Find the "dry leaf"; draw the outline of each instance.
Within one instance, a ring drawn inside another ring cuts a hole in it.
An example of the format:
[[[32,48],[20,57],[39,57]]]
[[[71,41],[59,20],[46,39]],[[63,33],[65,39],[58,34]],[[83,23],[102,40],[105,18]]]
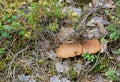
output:
[[[95,82],[104,82],[103,79],[103,78],[99,73],[96,77]]]
[[[57,61],[55,65],[56,67],[56,71],[59,73],[63,73],[64,72],[65,73],[69,71],[70,69],[70,63],[69,65],[70,61],[68,60],[67,60],[63,62],[59,61]]]
[[[92,4],[96,7],[101,6],[99,5],[103,5],[103,3],[99,0],[92,0]]]
[[[66,78],[68,77],[64,78],[63,79],[62,77],[61,82],[72,82]]]
[[[46,52],[48,56],[48,58],[53,59],[53,60],[57,57],[55,52],[52,50],[51,49],[48,53],[46,50]]]
[[[64,66],[65,65],[61,64],[62,63],[58,61],[58,63],[57,61],[55,67],[56,65],[56,71],[59,73],[64,71]]]
[[[80,63],[75,63],[74,65],[74,69],[77,73],[78,72],[83,69],[83,65]]]
[[[104,8],[115,8],[115,5],[113,5],[113,1],[111,0],[92,0],[92,4],[96,7],[101,6]]]
[[[106,3],[111,4],[113,4],[113,1],[111,0],[106,0]]]
[[[58,32],[58,37],[60,41],[64,41],[62,40],[66,39],[67,36],[73,32],[75,31],[71,28],[67,27],[68,28],[62,27],[60,30],[59,34]]]
[[[101,49],[100,53],[101,53],[105,52],[107,48],[108,40],[107,40],[103,38],[101,40]]]
[[[76,7],[71,6],[69,7],[68,8],[70,12],[71,10],[72,14],[72,15],[79,16],[80,16],[82,11],[80,7],[76,8]]]
[[[100,22],[97,22],[97,25],[101,34],[103,35],[107,35],[108,33],[109,32],[105,29],[104,25]]]
[[[30,77],[28,74],[28,76],[26,75],[18,75],[18,79],[21,81],[29,81]]]
[[[61,76],[57,76],[55,75],[50,77],[50,82],[60,82],[60,81],[59,77]]]
[[[69,3],[73,2],[73,0],[66,0],[67,3]]]
[[[107,43],[105,42],[101,42],[101,51],[100,52],[102,53],[106,51],[107,47]]]
[[[117,58],[118,59],[116,60],[120,62],[120,56],[118,56]]]
[[[98,27],[101,34],[103,35],[107,35],[108,33],[106,29],[105,30],[104,25],[106,25],[110,24],[108,21],[103,19],[103,17],[95,17],[91,19],[92,20],[87,23],[87,26],[96,26],[96,23]]]
[[[113,5],[113,1],[111,0],[106,0],[105,3],[104,8],[115,8],[115,5]]]
[[[98,28],[91,28],[93,29],[89,28],[87,30],[86,28],[85,34],[84,32],[83,37],[91,39],[91,38],[95,38],[99,39],[101,36]]]
[[[104,19],[102,18],[104,17],[94,17],[89,21],[87,22],[87,26],[92,26],[92,27],[96,26],[96,23],[99,22],[100,22],[105,25],[109,25],[110,23],[110,22]]]

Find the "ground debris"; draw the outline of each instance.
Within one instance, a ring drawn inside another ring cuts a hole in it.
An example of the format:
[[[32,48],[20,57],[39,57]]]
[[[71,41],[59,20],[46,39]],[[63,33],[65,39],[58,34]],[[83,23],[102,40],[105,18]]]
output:
[[[73,32],[75,31],[71,28],[69,27],[62,27],[60,30],[59,34],[58,32],[58,37],[60,41],[64,41],[67,37],[69,35]]]

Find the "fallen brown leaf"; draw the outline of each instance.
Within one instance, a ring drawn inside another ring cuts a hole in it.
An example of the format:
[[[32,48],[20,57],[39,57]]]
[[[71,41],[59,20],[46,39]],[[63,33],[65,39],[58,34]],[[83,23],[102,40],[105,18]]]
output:
[[[68,27],[64,28],[66,27],[62,27],[60,30],[59,34],[58,32],[58,37],[60,41],[64,41],[62,40],[66,39],[66,37],[74,31],[72,28]]]
[[[101,22],[97,22],[97,25],[101,34],[103,35],[107,35],[108,33],[104,26]]]
[[[106,51],[108,42],[107,40],[103,38],[102,40],[101,38],[101,49],[100,53],[102,53]]]
[[[105,3],[104,7],[107,8],[115,8],[115,5],[113,5],[113,1],[111,0],[105,0]]]
[[[92,4],[96,7],[101,6],[99,5],[103,5],[103,3],[99,0],[92,0]]]
[[[89,27],[91,28],[87,28],[84,33],[83,36],[83,37],[91,39],[91,38],[95,38],[100,39],[101,35],[99,29],[97,27],[93,28]]]
[[[87,26],[93,27],[97,25],[95,24],[98,22],[100,22],[105,25],[109,25],[110,23],[110,22],[104,19],[102,18],[104,17],[100,17],[96,16],[97,17],[93,17],[90,21],[87,22]]]

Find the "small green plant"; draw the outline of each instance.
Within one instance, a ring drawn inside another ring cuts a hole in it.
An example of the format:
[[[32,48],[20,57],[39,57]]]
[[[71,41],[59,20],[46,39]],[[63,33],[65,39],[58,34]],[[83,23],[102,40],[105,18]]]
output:
[[[44,60],[42,59],[41,59],[37,62],[41,65],[45,64],[44,63]]]
[[[91,72],[95,74],[95,73],[99,73],[103,71],[103,70],[107,70],[109,67],[110,62],[111,63],[110,57],[109,59],[107,56],[105,58],[101,56],[99,56],[97,60],[97,61],[101,63],[96,64],[95,68],[91,71]]]
[[[105,12],[108,17],[109,15],[109,19],[110,18],[113,23],[115,19],[116,18],[114,14],[113,16],[113,11],[109,10],[106,10]]]
[[[119,29],[120,23],[120,19],[119,21],[120,17],[120,0],[117,0],[117,9],[115,13],[115,11],[107,10],[105,11],[107,16],[109,16],[111,24],[107,27],[108,31],[110,31],[110,39],[111,39],[115,41],[117,41],[120,37],[120,27]],[[116,15],[113,14],[117,13],[116,14]]]
[[[114,53],[120,55],[120,48],[116,49],[118,50],[113,51]]]
[[[50,0],[48,1],[41,1],[40,3],[42,12],[41,10],[41,14],[43,14],[43,13],[47,15],[48,16],[59,17],[63,17],[67,14],[63,14],[62,15],[61,10],[63,6],[63,4],[56,5],[58,4],[58,0]]]
[[[59,25],[56,23],[59,21],[55,20],[54,22],[49,24],[47,28],[52,31],[54,32],[55,31],[59,28]]]
[[[3,15],[3,16],[3,17],[1,21],[0,22],[0,34],[2,38],[10,38],[11,39],[14,35],[16,31],[19,35],[19,32],[24,29],[23,27],[27,28],[23,25],[22,24],[22,28],[20,23],[18,19],[17,21],[18,17],[18,16],[13,14],[13,15],[7,14]]]
[[[18,18],[16,15],[12,15],[10,16],[9,14],[5,14],[5,18],[8,23],[12,23],[14,21]]]
[[[5,48],[0,48],[0,54],[5,53]]]
[[[85,59],[85,60],[93,62],[95,60],[96,56],[94,55],[92,55],[87,52],[86,53],[81,56]]]
[[[114,39],[112,40],[117,41],[119,39],[120,35],[120,28],[115,28],[115,25],[113,24],[110,25],[106,28],[111,32],[110,37],[110,39]]]
[[[71,67],[70,71],[69,69],[68,75],[70,76],[70,79],[75,79],[77,76],[77,72],[75,72],[73,68],[75,67]]]
[[[4,25],[3,27],[2,22],[0,22],[0,28],[1,36],[4,38],[8,37],[9,35],[7,31],[9,31],[11,27],[8,25]]]
[[[40,18],[41,14],[40,16],[39,4],[34,2],[33,3],[32,1],[31,6],[32,9],[30,14],[28,14],[28,20],[29,24],[33,25],[32,26],[33,29],[35,27],[37,23]]]
[[[117,1],[117,7],[118,5],[117,10],[117,16],[120,17],[120,0]]]
[[[112,69],[108,69],[108,72],[107,70],[105,74],[107,75],[105,76],[108,76],[110,80],[114,81],[118,81],[118,77],[115,75],[116,71]]]
[[[106,43],[110,42],[107,40],[108,39],[103,38],[101,38],[100,41]]]

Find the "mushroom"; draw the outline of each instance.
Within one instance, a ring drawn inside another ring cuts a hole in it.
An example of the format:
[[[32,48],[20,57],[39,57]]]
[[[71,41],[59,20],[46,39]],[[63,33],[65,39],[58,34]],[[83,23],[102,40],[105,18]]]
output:
[[[81,41],[81,45],[80,43],[64,43],[60,45],[60,46],[56,51],[57,56],[60,58],[65,58],[74,57],[79,55],[84,54],[87,52],[91,54],[94,54],[98,52],[99,50],[100,52],[101,47],[100,42],[96,39],[93,39],[89,40],[85,40]]]
[[[96,39],[92,39],[90,40],[86,40],[82,41],[82,47],[83,49],[82,54],[85,54],[87,52],[91,54],[94,54],[98,52],[99,50],[100,52],[101,47],[100,42]]]
[[[81,54],[82,52],[82,48],[81,44],[77,43],[64,43],[60,45],[60,46],[56,51],[57,56],[60,58],[65,58],[74,57]]]

